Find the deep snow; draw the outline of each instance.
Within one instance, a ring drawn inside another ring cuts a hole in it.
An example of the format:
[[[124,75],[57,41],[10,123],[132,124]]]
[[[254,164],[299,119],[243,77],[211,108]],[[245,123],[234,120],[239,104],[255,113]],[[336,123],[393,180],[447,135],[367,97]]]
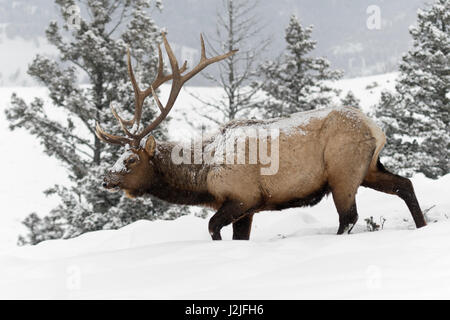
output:
[[[206,298],[210,299],[273,298],[450,298],[450,201],[448,197],[450,174],[434,182],[418,174],[413,180],[419,202],[424,210],[431,208],[427,215],[430,225],[416,231],[407,207],[399,198],[363,188],[358,191],[357,202],[360,219],[352,235],[336,236],[338,217],[330,196],[313,208],[290,209],[280,212],[265,212],[255,215],[251,241],[231,241],[231,227],[222,230],[225,241],[211,242],[207,229],[207,220],[188,215],[173,221],[140,221],[116,231],[100,231],[85,234],[75,239],[47,241],[36,246],[19,248],[14,246],[18,234],[25,231],[20,225],[20,221],[33,210],[43,215],[57,203],[57,199],[44,197],[42,191],[53,184],[66,182],[66,174],[56,161],[45,156],[35,139],[22,131],[8,132],[3,112],[13,90],[28,98],[45,95],[45,88],[0,88],[0,144],[4,152],[0,158],[2,177],[0,184],[0,200],[2,207],[0,218],[0,298],[150,298],[159,299]],[[350,88],[362,101],[363,110],[367,112],[378,99],[381,89],[394,86],[395,73],[379,76],[339,81],[337,87],[344,89],[343,96]],[[173,112],[169,132],[175,140],[189,137],[193,131],[186,125],[182,110],[187,111],[191,121],[200,121],[188,111],[195,102],[184,90]],[[383,231],[367,232],[364,219],[371,216],[379,223],[382,217],[386,219]],[[215,96],[220,92],[217,88],[190,88],[203,96]],[[371,89],[365,88],[375,80],[380,85]],[[57,110],[51,110],[52,116],[61,117]],[[169,90],[166,86],[161,94],[163,99]]]
[[[231,227],[223,231],[224,241],[215,242],[210,240],[207,230],[207,221],[193,216],[182,217],[174,221],[139,221],[119,230],[91,232],[74,239],[46,241],[36,246],[13,249],[0,255],[0,298],[85,298],[212,299],[227,299],[366,298],[450,298],[450,223],[446,216],[450,208],[450,201],[445,197],[450,181],[450,175],[433,182],[419,175],[413,180],[423,209],[437,204],[430,219],[437,222],[419,230],[415,229],[406,206],[399,198],[361,188],[358,197],[360,220],[351,235],[336,236],[337,216],[330,197],[314,208],[291,209],[280,212],[266,212],[255,215],[251,241],[231,241]],[[377,222],[381,215],[387,219],[382,231],[367,232],[363,218],[373,215]]]

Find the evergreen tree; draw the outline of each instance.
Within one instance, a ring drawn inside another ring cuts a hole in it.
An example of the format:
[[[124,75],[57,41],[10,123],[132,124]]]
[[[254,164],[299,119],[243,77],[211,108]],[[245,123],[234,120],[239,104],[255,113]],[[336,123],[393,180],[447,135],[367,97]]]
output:
[[[450,106],[449,102],[450,76],[450,2],[446,0],[437,0],[434,4],[423,10],[418,11],[417,25],[410,28],[410,33],[413,39],[413,46],[403,57],[399,69],[399,77],[397,81],[395,94],[384,92],[374,114],[379,118],[385,128],[388,140],[384,153],[387,157],[387,165],[408,173],[421,172],[432,179],[449,173],[450,145],[449,116]]]
[[[157,69],[157,45],[160,41],[160,30],[149,16],[150,0],[94,0],[83,1],[57,0],[64,23],[61,27],[55,22],[51,22],[46,32],[47,40],[59,50],[58,61],[38,54],[29,67],[28,73],[47,87],[52,105],[46,105],[42,99],[36,98],[29,104],[16,94],[12,95],[11,106],[6,112],[11,129],[24,128],[37,138],[48,156],[56,157],[67,168],[72,184],[68,186],[57,185],[47,190],[46,194],[57,194],[62,202],[45,217],[41,218],[32,213],[24,222],[30,233],[18,240],[23,244],[34,244],[42,240],[74,237],[84,232],[102,229],[118,228],[139,219],[172,218],[185,212],[153,198],[133,200],[128,199],[120,193],[109,193],[101,188],[102,175],[114,162],[122,150],[100,142],[94,131],[95,121],[99,121],[106,130],[120,135],[119,126],[110,111],[110,104],[118,104],[125,117],[131,118],[134,108],[133,91],[127,72],[127,65],[124,58],[129,47],[137,65],[134,70],[143,87],[153,79]],[[55,108],[62,109],[67,118],[63,121],[53,118],[51,110]],[[78,5],[88,20],[79,15],[74,21],[73,12],[67,8]],[[153,116],[153,111],[143,114],[142,122],[148,122]],[[160,139],[164,139],[164,125],[154,134]],[[89,85],[79,85],[79,74],[88,79]],[[156,1],[155,6],[161,10],[161,1]],[[147,102],[146,111],[155,109]]]
[[[316,48],[316,42],[310,38],[314,27],[310,26],[305,29],[294,14],[290,19],[289,24],[285,32],[285,38],[287,45],[285,53],[276,61],[267,61],[260,66],[260,71],[264,79],[261,87],[266,95],[266,101],[259,106],[268,116],[273,117],[284,116],[296,112],[309,110],[324,107],[329,105],[332,99],[338,92],[325,84],[325,80],[338,80],[343,74],[339,71],[333,71],[329,69],[330,63],[324,58],[320,57],[318,58],[310,56],[311,52]]]
[[[351,90],[349,90],[344,98],[341,99],[341,102],[342,106],[348,106],[358,108],[360,109],[361,108],[360,103],[360,99],[357,98]]]

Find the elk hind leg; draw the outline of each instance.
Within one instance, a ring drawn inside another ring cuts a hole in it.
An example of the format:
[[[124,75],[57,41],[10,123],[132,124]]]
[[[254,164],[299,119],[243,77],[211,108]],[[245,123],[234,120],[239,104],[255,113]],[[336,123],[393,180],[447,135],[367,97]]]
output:
[[[362,186],[371,188],[375,190],[390,194],[399,196],[405,202],[409,209],[417,228],[425,226],[426,222],[416,197],[412,183],[409,179],[396,175],[386,170],[378,159],[377,167],[370,170],[362,182]]]

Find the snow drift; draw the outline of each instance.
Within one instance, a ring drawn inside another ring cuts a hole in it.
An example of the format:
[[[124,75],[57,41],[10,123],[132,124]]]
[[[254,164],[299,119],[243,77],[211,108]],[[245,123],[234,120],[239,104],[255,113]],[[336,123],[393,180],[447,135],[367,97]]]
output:
[[[207,220],[192,216],[186,216],[173,221],[140,221],[119,230],[91,232],[74,239],[46,241],[35,246],[15,248],[0,254],[0,298],[37,298],[176,299],[242,299],[357,298],[450,298],[450,223],[447,219],[450,203],[446,195],[450,181],[450,174],[434,182],[420,175],[413,179],[419,201],[424,209],[432,208],[427,212],[429,226],[416,230],[404,201],[396,197],[361,188],[357,196],[360,219],[352,234],[337,237],[338,216],[329,197],[313,208],[290,209],[280,212],[266,212],[255,215],[251,241],[211,241],[207,229]],[[386,219],[383,230],[368,233],[364,219],[370,216],[377,222]],[[231,228],[224,228],[224,239],[231,239]]]

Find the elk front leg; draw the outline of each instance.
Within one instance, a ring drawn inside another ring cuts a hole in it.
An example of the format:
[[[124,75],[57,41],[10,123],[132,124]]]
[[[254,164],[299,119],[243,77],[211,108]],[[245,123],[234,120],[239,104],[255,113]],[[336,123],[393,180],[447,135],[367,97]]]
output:
[[[249,213],[251,214],[247,214],[240,219],[233,223],[233,240],[249,240],[250,236],[251,228],[252,223],[253,213]]]
[[[229,200],[224,202],[222,206],[214,215],[209,222],[209,231],[213,240],[221,240],[220,230],[225,226],[226,226],[233,222],[238,220],[244,215],[245,211],[243,204],[237,201]]]

